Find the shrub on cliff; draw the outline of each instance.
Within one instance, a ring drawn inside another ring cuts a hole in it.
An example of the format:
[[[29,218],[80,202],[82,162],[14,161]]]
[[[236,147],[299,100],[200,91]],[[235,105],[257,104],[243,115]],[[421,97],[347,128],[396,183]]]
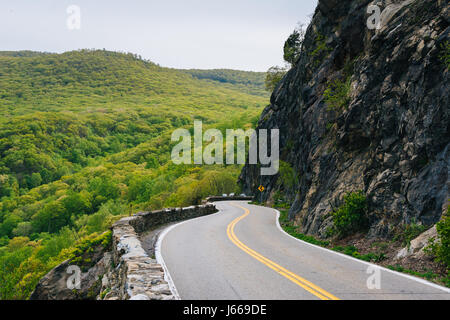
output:
[[[366,228],[368,223],[367,214],[367,200],[365,196],[361,190],[357,192],[347,193],[344,198],[344,203],[332,213],[334,225],[332,229],[332,233],[336,234],[340,237],[344,237],[350,235],[354,233],[362,230]]]
[[[450,66],[450,42],[448,41],[447,41],[441,45],[441,49],[440,58],[441,60],[445,65],[448,69]]]
[[[415,219],[413,219],[411,223],[407,225],[404,226],[402,232],[401,232],[395,236],[393,240],[396,241],[400,241],[402,242],[402,246],[407,246],[409,249],[412,240],[416,238],[421,234],[427,230],[427,228],[426,227],[422,225],[417,223]]]
[[[298,184],[298,177],[295,171],[289,163],[280,160],[279,175],[278,183],[283,186],[284,189],[287,190],[294,188],[295,185]]]
[[[329,110],[339,110],[345,107],[347,107],[350,101],[349,96],[351,84],[350,77],[344,81],[340,80],[335,80],[328,83],[327,88],[324,92],[324,98]]]
[[[72,263],[78,266],[85,272],[95,265],[99,257],[101,257],[103,252],[111,249],[112,241],[112,231],[107,231],[101,234],[94,233],[81,239],[72,247],[61,251],[56,260],[58,261],[62,261],[70,259]]]
[[[265,82],[265,86],[266,90],[270,92],[274,91],[278,84],[283,78],[286,74],[287,70],[286,69],[281,67],[276,66],[269,68],[269,69],[266,74]]]
[[[439,241],[432,240],[428,250],[436,257],[436,261],[444,263],[449,269],[450,265],[450,207],[449,205],[447,212],[442,219],[436,226],[439,237]]]
[[[304,25],[300,23],[299,25],[288,38],[285,43],[283,48],[284,54],[283,56],[285,61],[293,67],[296,65],[297,61],[300,57],[301,49],[305,36],[305,30]]]

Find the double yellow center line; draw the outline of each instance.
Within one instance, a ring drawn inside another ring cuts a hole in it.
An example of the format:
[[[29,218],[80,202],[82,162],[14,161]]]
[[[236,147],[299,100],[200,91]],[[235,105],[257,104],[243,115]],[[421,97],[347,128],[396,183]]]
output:
[[[338,298],[303,278],[286,269],[267,258],[255,251],[251,249],[242,243],[235,234],[234,229],[237,224],[238,223],[249,215],[250,211],[248,209],[238,205],[234,207],[238,207],[244,210],[245,214],[237,218],[230,223],[227,228],[227,234],[229,238],[236,246],[249,255],[260,262],[284,277],[301,287],[305,290],[319,298],[323,300],[339,300]]]

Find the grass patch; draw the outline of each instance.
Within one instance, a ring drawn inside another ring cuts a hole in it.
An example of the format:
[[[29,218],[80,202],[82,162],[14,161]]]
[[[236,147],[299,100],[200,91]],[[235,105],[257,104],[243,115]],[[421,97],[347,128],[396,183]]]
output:
[[[281,226],[285,232],[294,237],[303,241],[313,244],[325,247],[328,247],[330,243],[327,241],[319,240],[312,236],[305,235],[297,231],[297,227],[293,225],[293,222],[289,220],[288,215],[288,211],[286,210],[280,210],[280,217],[279,221]]]
[[[376,253],[372,252],[367,254],[361,255],[358,251],[356,247],[352,246],[348,246],[342,247],[343,246],[339,246],[332,248],[332,250],[345,254],[364,261],[371,262],[379,262],[385,259],[386,257],[384,253]]]
[[[425,226],[417,224],[415,220],[413,220],[412,223],[403,227],[403,231],[399,234],[394,237],[394,241],[400,241],[402,242],[402,246],[407,247],[409,248],[410,246],[411,241],[428,229]]]
[[[412,275],[418,277],[423,278],[430,281],[440,282],[444,284],[445,284],[446,287],[450,287],[450,274],[446,274],[448,275],[443,277],[438,274],[434,273],[431,271],[424,272],[422,273],[407,269],[399,265],[395,265],[397,266],[388,266],[389,269],[395,271]]]
[[[349,77],[344,81],[338,79],[328,82],[326,90],[324,91],[324,95],[325,103],[327,104],[328,110],[340,110],[344,108],[347,108],[350,102],[350,98],[349,96],[351,85],[351,78]]]
[[[274,202],[273,207],[279,209],[290,209],[291,207],[291,203],[284,198],[281,191],[276,191],[274,194],[273,198]],[[279,181],[281,178],[280,176]]]
[[[289,163],[280,160],[279,165],[279,173],[278,184],[282,186],[286,189],[290,189],[295,188],[293,187],[299,183],[299,181],[298,176],[295,171]]]
[[[327,123],[326,127],[326,131],[327,133],[331,131],[333,128],[335,124],[336,123],[330,122],[328,123]]]
[[[326,45],[326,39],[323,35],[318,33],[319,34],[316,34],[315,44],[315,48],[309,55],[313,58],[312,61],[314,67],[318,67],[327,56],[331,53],[332,49]]]
[[[445,41],[447,42],[441,44],[441,45],[440,59],[448,69],[450,65],[450,43],[449,41]]]
[[[83,272],[85,272],[95,265],[96,261],[93,261],[92,258],[96,250],[100,249],[100,248],[104,251],[108,251],[111,249],[112,241],[112,232],[108,231],[99,235],[95,233],[81,240],[76,244],[74,248],[65,249],[60,253],[60,257],[64,257],[62,260],[70,259],[72,264],[79,266]]]
[[[436,261],[442,263],[446,266],[449,271],[450,269],[450,205],[447,211],[440,222],[436,225],[438,235],[440,240],[430,239],[430,244],[426,250],[434,256]]]
[[[387,242],[375,242],[373,243],[372,243],[371,247],[373,248],[377,248],[382,251],[386,251],[388,249],[389,245],[389,243]]]
[[[106,288],[105,290],[101,292],[100,296],[101,300],[104,300],[105,296],[111,291],[110,288]]]
[[[280,202],[282,203],[277,203],[274,207],[278,209],[288,209],[286,210],[290,209],[291,206],[292,205],[286,202]]]

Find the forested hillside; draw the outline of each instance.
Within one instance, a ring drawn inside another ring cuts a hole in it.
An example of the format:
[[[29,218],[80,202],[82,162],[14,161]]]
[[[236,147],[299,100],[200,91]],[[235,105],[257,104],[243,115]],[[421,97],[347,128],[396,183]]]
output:
[[[203,80],[186,72],[161,67],[135,55],[103,51],[84,50],[60,54],[25,52],[0,52],[0,219],[0,299],[20,299],[28,297],[38,280],[53,267],[69,256],[80,243],[86,244],[108,229],[111,223],[122,217],[138,211],[194,204],[209,194],[240,192],[236,182],[241,167],[203,166],[175,166],[169,161],[171,148],[170,134],[179,127],[192,128],[194,119],[203,120],[205,127],[226,128],[244,128],[254,126],[263,107],[268,101],[266,96],[255,92],[259,81],[249,73],[244,72],[234,81]]]
[[[265,88],[265,84],[266,72],[250,72],[234,70],[223,69],[203,70],[193,69],[191,70],[186,70],[185,72],[192,75],[195,78],[208,81],[217,82],[229,88],[238,88],[244,92],[255,95],[264,96],[268,96],[269,94]]]

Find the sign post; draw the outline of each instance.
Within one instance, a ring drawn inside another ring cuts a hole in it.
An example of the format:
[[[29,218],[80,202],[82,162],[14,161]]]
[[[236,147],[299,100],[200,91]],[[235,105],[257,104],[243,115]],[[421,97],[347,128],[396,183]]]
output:
[[[264,190],[265,190],[264,186],[260,185],[258,189],[260,192],[260,202],[262,205],[262,195]]]

